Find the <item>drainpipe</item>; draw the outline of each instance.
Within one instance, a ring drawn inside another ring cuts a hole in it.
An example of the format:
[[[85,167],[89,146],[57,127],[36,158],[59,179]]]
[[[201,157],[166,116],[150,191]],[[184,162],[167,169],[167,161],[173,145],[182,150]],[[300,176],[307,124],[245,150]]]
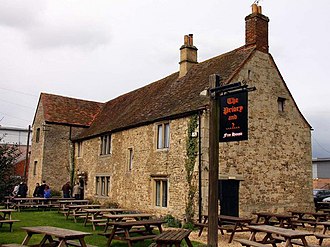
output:
[[[202,169],[202,165],[201,140],[201,117],[202,111],[199,111],[198,114],[198,136],[198,143],[199,141],[198,150],[199,155],[198,160],[198,177],[199,183],[198,181],[199,186],[198,190],[199,192],[198,205],[198,219],[201,224],[202,216],[202,177],[202,173],[201,175]]]

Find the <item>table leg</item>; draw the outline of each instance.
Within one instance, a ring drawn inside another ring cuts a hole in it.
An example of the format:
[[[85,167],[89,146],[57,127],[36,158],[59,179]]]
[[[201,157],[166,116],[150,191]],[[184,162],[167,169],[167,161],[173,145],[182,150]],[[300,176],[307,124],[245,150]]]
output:
[[[124,231],[125,239],[127,240],[128,246],[128,247],[132,247],[132,243],[133,244],[131,240],[128,238],[130,237],[129,233],[130,227],[125,227]]]
[[[60,241],[58,247],[67,247],[68,246],[66,242],[67,241],[63,239],[61,240]]]
[[[24,239],[22,243],[22,245],[27,245],[33,234],[34,233],[27,233],[27,234]]]
[[[117,227],[118,226],[114,225],[110,236],[109,237],[109,238],[107,242],[107,247],[110,247],[112,241],[116,233]]]
[[[187,244],[189,247],[193,247],[193,246],[188,236],[184,238],[186,239],[185,240]],[[179,246],[180,246],[180,245],[179,244]]]
[[[105,227],[104,232],[105,234],[107,230],[109,225],[110,220],[111,219],[107,218],[107,221]]]
[[[87,212],[86,217],[84,221],[84,226],[86,226],[89,214],[89,212]]]
[[[240,223],[236,222],[233,230],[230,236],[228,243],[231,243],[233,239],[235,232],[239,225],[239,224]]]
[[[80,240],[79,241],[82,247],[87,247],[87,245],[83,237],[78,239]]]

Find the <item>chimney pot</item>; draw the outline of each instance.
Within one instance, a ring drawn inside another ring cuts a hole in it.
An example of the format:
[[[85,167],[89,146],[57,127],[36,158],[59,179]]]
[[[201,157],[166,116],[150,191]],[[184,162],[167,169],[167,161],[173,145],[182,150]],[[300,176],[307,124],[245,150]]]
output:
[[[254,13],[255,14],[259,12],[258,10],[258,6],[256,4],[252,4],[252,13]]]
[[[184,45],[181,46],[180,51],[180,63],[179,61],[180,67],[179,78],[187,74],[188,70],[195,64],[197,63],[197,49],[194,45],[193,47],[193,34],[189,34],[184,36]]]

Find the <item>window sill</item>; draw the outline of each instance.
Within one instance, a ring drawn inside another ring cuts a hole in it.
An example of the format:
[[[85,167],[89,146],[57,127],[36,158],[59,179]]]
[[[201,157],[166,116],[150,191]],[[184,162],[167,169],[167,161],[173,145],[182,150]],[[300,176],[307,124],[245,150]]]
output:
[[[100,158],[105,157],[111,157],[112,153],[108,154],[101,154],[103,155],[100,154],[99,156]]]
[[[160,148],[158,149],[157,147],[156,152],[169,152],[169,148]]]

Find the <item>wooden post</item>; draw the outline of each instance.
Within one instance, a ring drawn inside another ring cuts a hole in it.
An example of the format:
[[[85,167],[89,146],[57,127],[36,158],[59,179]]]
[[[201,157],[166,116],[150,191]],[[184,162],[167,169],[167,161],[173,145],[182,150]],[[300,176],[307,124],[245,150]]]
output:
[[[219,104],[219,100],[213,97],[213,96],[210,92],[209,126],[209,182],[208,205],[208,247],[218,247],[218,185],[219,163],[219,111],[220,107]],[[210,88],[214,88],[220,85],[220,75],[210,75],[209,80],[210,84]]]

